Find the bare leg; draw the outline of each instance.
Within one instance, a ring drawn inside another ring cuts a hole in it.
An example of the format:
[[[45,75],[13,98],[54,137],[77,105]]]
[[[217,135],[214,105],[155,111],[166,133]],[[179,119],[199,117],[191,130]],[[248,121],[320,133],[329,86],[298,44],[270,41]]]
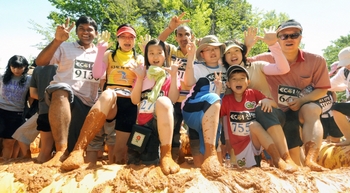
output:
[[[23,158],[31,158],[31,155],[30,146],[22,142],[18,141],[18,144],[20,148],[21,153],[23,156]]]
[[[65,158],[64,152],[66,151],[67,147],[68,130],[70,125],[71,117],[70,104],[68,98],[68,93],[63,90],[58,90],[52,93],[51,102],[49,109],[49,120],[53,137],[55,141],[56,153],[52,159],[44,163],[44,165],[49,166],[60,166]]]
[[[128,132],[124,132],[116,130],[116,140],[113,150],[114,148],[113,155],[113,163],[120,164],[125,164],[127,159],[127,151],[128,149],[126,143],[127,145],[127,141],[130,135],[130,133]]]
[[[284,171],[289,172],[293,172],[297,171],[298,168],[292,160],[289,155],[286,143],[283,132],[281,127],[276,125],[269,128],[267,133],[258,122],[253,122],[250,126],[250,130],[252,138],[252,141],[256,149],[260,149],[261,146],[265,149],[271,157],[275,167],[277,167]],[[272,136],[268,134],[271,133],[274,137],[278,137],[277,142],[281,143],[283,143],[279,145],[284,145],[284,147],[279,147],[279,149],[277,148],[272,137]],[[278,134],[277,135],[279,134],[279,136],[274,136],[274,135]],[[282,158],[280,152],[282,152]],[[281,131],[282,133],[279,132]]]
[[[13,152],[13,148],[16,140],[12,139],[3,139],[2,143],[3,147],[2,152],[2,158],[9,159],[12,157]]]
[[[317,164],[317,159],[321,144],[322,144],[323,132],[323,128],[320,119],[321,108],[318,105],[311,103],[307,104],[306,104],[300,109],[299,114],[299,118],[303,124],[303,140],[305,144],[305,152],[306,156],[305,161],[305,165],[309,167],[312,171],[327,171],[328,169],[321,166]]]
[[[98,151],[86,151],[86,162],[91,164],[96,165],[98,157]]]
[[[20,157],[20,147],[17,140],[16,139],[13,147],[13,150],[11,158],[18,158],[19,155]]]
[[[87,146],[95,136],[102,128],[106,120],[106,118],[110,110],[111,106],[115,103],[116,99],[116,94],[111,90],[105,90],[101,95],[97,102],[93,106],[89,112],[85,120],[74,148],[67,159],[62,163],[61,169],[68,171],[79,168],[80,166],[84,164],[84,160],[83,153]]]
[[[160,143],[161,145],[160,149],[161,151],[160,166],[162,170],[165,175],[177,173],[180,169],[179,165],[173,160],[171,152],[171,147],[173,135],[174,121],[173,110],[173,106],[169,98],[165,97],[159,97],[156,102],[155,108],[155,112],[157,117],[157,124],[159,136]]]
[[[336,123],[343,134],[346,140],[338,143],[335,143],[335,145],[343,146],[348,145],[350,145],[350,123],[345,115],[341,113],[338,111],[333,110],[333,116]]]
[[[52,135],[52,132],[46,132],[40,131],[40,135],[41,145],[40,152],[37,158],[37,160],[39,163],[43,163],[51,159],[52,151],[53,149],[54,139]]]
[[[204,114],[202,121],[203,134],[204,138],[205,148],[204,161],[201,167],[202,172],[204,175],[216,178],[222,175],[224,170],[218,159],[216,150],[215,145],[216,139],[219,120],[219,113],[221,105],[220,106],[220,101],[216,101],[218,102],[213,103],[209,108]]]

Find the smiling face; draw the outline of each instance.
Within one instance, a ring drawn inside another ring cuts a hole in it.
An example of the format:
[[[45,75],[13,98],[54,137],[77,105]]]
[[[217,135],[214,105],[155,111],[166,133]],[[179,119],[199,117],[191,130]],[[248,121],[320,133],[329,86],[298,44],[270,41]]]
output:
[[[76,30],[76,33],[79,39],[79,42],[78,42],[80,45],[86,47],[84,48],[88,48],[92,45],[91,44],[97,35],[98,33],[93,26],[87,23],[81,24],[80,23]]]
[[[298,51],[299,46],[301,41],[302,36],[301,34],[301,30],[297,28],[288,28],[279,32],[277,36],[279,37],[283,35],[288,35],[295,34],[299,33],[301,35],[295,39],[293,39],[289,36],[288,38],[283,40],[280,38],[278,38],[278,43],[280,44],[281,48],[284,53],[288,53]]]
[[[131,51],[135,44],[136,39],[137,38],[130,33],[126,32],[124,33],[122,33],[118,38],[118,42],[121,49],[121,50],[126,52]]]
[[[186,46],[192,38],[192,36],[190,28],[186,26],[180,26],[182,27],[178,27],[176,32],[175,39],[179,46],[179,47],[184,49],[185,50],[186,50]]]
[[[242,61],[243,59],[242,54],[242,50],[240,48],[236,47],[233,47],[229,49],[225,54],[225,58],[226,62],[230,65],[229,66],[235,65],[239,65]]]
[[[149,45],[147,53],[148,59],[150,65],[155,66],[162,67],[164,65],[165,59],[165,53],[161,45]]]
[[[246,73],[242,71],[235,71],[230,74],[229,79],[226,83],[228,88],[231,88],[232,92],[236,94],[241,94],[246,90],[248,86],[250,81],[249,81]]]
[[[201,56],[204,60],[208,66],[217,66],[218,62],[221,58],[221,53],[220,46],[207,46],[200,52]]]

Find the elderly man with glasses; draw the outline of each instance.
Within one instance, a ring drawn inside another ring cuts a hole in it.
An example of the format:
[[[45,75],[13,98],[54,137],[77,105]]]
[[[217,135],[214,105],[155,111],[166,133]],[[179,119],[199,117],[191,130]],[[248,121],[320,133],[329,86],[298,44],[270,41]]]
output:
[[[298,164],[302,164],[300,157],[301,146],[304,145],[305,149],[305,165],[309,167],[312,171],[323,171],[327,169],[317,164],[317,159],[323,136],[323,131],[320,116],[325,109],[326,102],[322,98],[326,97],[327,89],[330,89],[330,81],[328,75],[328,71],[325,59],[321,56],[302,50],[299,47],[302,37],[302,33],[303,29],[300,23],[291,19],[278,26],[277,32],[278,42],[290,66],[290,70],[287,74],[281,75],[267,75],[266,78],[269,84],[272,95],[284,113],[280,116],[286,116],[286,122],[282,123],[288,146],[292,159]],[[275,62],[272,53],[264,53],[249,59],[253,61],[263,60],[271,63]],[[270,117],[269,113],[257,112],[257,121],[263,123]],[[262,126],[269,127],[268,125]]]

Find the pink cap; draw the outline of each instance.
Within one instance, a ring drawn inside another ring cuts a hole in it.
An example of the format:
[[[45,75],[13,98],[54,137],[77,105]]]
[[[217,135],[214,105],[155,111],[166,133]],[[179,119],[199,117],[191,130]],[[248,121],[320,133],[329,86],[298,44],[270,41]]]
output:
[[[117,32],[117,37],[124,33],[129,33],[133,35],[135,37],[136,37],[136,33],[133,28],[126,26],[124,26],[120,28]]]

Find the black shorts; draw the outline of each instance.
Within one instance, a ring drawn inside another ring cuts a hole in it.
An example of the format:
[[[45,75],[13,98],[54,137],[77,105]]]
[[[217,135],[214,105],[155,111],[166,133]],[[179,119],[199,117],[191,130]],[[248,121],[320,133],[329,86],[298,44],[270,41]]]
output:
[[[24,117],[23,116],[23,112],[14,112],[1,109],[0,110],[0,138],[9,139],[13,139],[12,136],[15,132],[25,121]]]
[[[48,114],[39,114],[37,121],[37,130],[40,131],[47,132],[51,132],[51,129],[49,121]]]
[[[332,107],[332,110],[335,110],[349,117],[350,117],[350,103],[334,103]]]
[[[333,115],[328,117],[321,117],[321,121],[323,128],[324,133],[323,135],[323,139],[325,139],[329,136],[336,138],[339,138],[343,136],[343,135],[339,128],[335,122]]]
[[[132,103],[130,98],[128,98],[118,97],[117,102],[117,113],[115,119],[116,119],[115,130],[116,130],[124,132],[129,132],[130,134],[133,125],[136,123],[137,115],[137,105],[135,105]]]
[[[180,137],[180,130],[183,120],[182,112],[181,107],[181,102],[176,102],[174,105],[174,110],[175,114],[174,121],[174,130],[173,134],[172,147],[179,147],[180,145],[180,141],[179,143]]]

